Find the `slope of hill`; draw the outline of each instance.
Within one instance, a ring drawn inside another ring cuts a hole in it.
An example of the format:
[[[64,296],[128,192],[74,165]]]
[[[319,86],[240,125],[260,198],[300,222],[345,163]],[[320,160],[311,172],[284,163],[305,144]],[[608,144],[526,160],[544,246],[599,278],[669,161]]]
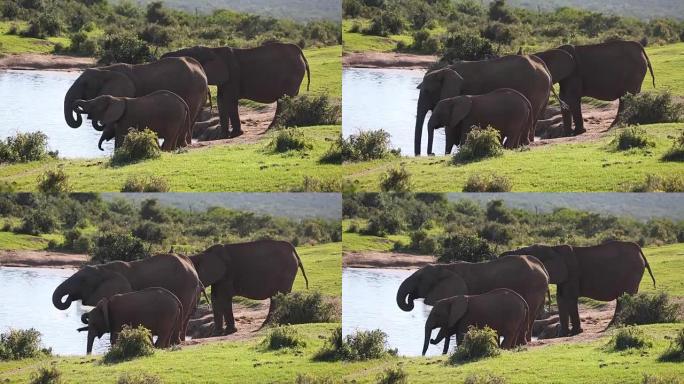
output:
[[[169,7],[176,8],[191,12],[197,11],[199,12],[208,13],[216,9],[229,9],[234,11],[251,13],[270,17],[291,19],[299,21],[306,21],[320,19],[337,20],[341,20],[341,0],[289,0],[285,1],[277,0],[164,0],[164,4]],[[155,0],[136,0],[141,4],[146,4]]]
[[[628,16],[643,19],[649,19],[659,17],[664,17],[682,19],[684,18],[684,2],[680,0],[651,0],[647,1],[639,0],[508,0],[508,3],[513,6],[531,9],[552,10],[561,7],[569,7],[582,8],[595,11],[623,16]]]

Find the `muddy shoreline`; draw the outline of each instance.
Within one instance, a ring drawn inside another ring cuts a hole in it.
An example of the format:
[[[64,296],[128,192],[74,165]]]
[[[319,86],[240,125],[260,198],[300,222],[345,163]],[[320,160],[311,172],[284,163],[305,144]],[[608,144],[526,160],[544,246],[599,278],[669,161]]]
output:
[[[364,252],[360,253],[354,252],[343,252],[343,268],[371,268],[394,269],[417,269],[429,264],[436,262],[436,258],[432,256],[417,255],[389,252]]]
[[[45,54],[24,53],[22,54],[10,54],[0,57],[0,70],[40,70],[63,71],[78,71],[95,66],[97,62],[95,58]]]
[[[419,70],[426,69],[438,60],[438,56],[426,55],[420,55],[390,52],[344,52],[342,59],[343,68],[374,68],[397,69],[414,69]]]
[[[60,252],[44,251],[14,250],[0,250],[0,267],[15,267],[40,268],[77,269],[87,263],[90,257],[84,254],[73,254]]]

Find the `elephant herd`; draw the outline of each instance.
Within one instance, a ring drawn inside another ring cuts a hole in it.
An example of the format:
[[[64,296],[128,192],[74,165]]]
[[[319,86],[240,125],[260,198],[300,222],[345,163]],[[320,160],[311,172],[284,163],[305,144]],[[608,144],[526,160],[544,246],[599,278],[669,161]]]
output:
[[[645,269],[649,272],[655,287],[655,279],[648,262],[638,244],[631,242],[612,241],[596,246],[579,247],[566,245],[554,246],[536,245],[505,252],[494,260],[480,263],[458,262],[447,264],[431,264],[420,269],[404,280],[398,289],[396,297],[397,305],[404,311],[411,311],[414,307],[414,300],[422,298],[424,303],[433,307],[425,323],[425,331],[422,355],[426,353],[429,343],[436,344],[444,340],[443,353],[447,353],[451,336],[456,335],[457,343],[461,343],[469,326],[490,327],[503,339],[500,343],[501,348],[510,348],[527,344],[535,334],[546,333],[546,337],[564,337],[582,333],[578,308],[578,297],[586,297],[601,301],[612,301],[624,294],[636,294]],[[542,312],[549,284],[555,284],[559,316],[544,320],[537,320]],[[436,338],[431,340],[432,330],[440,328]],[[618,304],[615,310],[616,315],[620,309]]]
[[[214,335],[230,334],[237,331],[232,311],[232,297],[237,296],[258,300],[271,299],[276,293],[290,293],[298,268],[302,273],[308,289],[308,281],[301,261],[293,245],[283,241],[261,240],[246,243],[215,245],[196,255],[160,254],[141,260],[129,262],[115,261],[104,264],[85,266],[60,284],[53,293],[52,300],[55,307],[61,310],[68,309],[73,301],[81,300],[83,305],[94,307],[90,312],[83,314],[81,320],[85,325],[79,331],[88,331],[87,344],[87,354],[91,353],[95,337],[100,338],[105,333],[110,333],[111,345],[115,344],[124,324],[133,327],[146,326],[157,339],[154,346],[162,348],[182,342],[186,336],[188,323],[206,286],[211,286],[211,302],[214,319]],[[269,320],[273,309],[271,304],[265,323]]]
[[[130,128],[141,129],[148,128],[157,133],[158,137],[164,139],[162,150],[172,150],[189,145],[199,134],[195,128],[200,114],[210,95],[208,86],[216,84],[221,133],[214,138],[237,137],[243,133],[238,110],[238,99],[247,99],[263,103],[274,103],[285,95],[292,96],[298,95],[305,70],[310,84],[310,76],[308,63],[301,49],[293,44],[270,42],[256,48],[242,49],[227,47],[211,48],[198,46],[167,53],[160,59],[150,63],[134,65],[121,63],[85,70],[74,82],[64,97],[64,118],[71,128],[81,127],[84,113],[91,120],[94,128],[102,133],[98,146],[102,150],[103,141],[115,140],[115,148],[119,148]],[[276,115],[281,107],[279,102]]]
[[[640,43],[631,41],[611,41],[606,43],[587,45],[566,45],[553,49],[528,55],[511,55],[490,60],[476,61],[463,61],[428,72],[418,86],[419,94],[415,127],[414,150],[416,156],[420,155],[423,124],[428,111],[433,111],[427,125],[428,138],[427,153],[432,156],[434,129],[445,127],[446,141],[445,153],[450,154],[454,146],[464,143],[466,136],[472,125],[483,127],[489,125],[500,131],[502,143],[508,148],[516,148],[534,141],[537,122],[542,119],[548,103],[553,84],[559,83],[560,89],[559,101],[563,117],[564,135],[577,135],[585,132],[581,108],[581,98],[585,96],[607,101],[620,99],[618,114],[625,108],[621,98],[627,94],[639,93],[648,67],[655,87],[655,79],[648,56]]]

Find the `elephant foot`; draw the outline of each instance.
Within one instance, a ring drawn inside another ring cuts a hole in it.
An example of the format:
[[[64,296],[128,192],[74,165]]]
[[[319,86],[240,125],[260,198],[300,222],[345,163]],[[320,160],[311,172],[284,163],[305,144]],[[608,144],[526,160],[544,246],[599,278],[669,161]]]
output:
[[[229,136],[229,138],[235,138],[240,136],[243,135],[244,131],[241,130],[236,132],[231,132]]]
[[[579,328],[578,329],[574,329],[570,332],[570,336],[578,335],[579,334],[583,332],[583,329]]]
[[[586,132],[586,129],[582,128],[576,128],[573,133],[576,136],[580,135]]]
[[[233,326],[234,327],[227,327],[225,331],[224,330],[224,335],[229,335],[237,332],[237,328]]]

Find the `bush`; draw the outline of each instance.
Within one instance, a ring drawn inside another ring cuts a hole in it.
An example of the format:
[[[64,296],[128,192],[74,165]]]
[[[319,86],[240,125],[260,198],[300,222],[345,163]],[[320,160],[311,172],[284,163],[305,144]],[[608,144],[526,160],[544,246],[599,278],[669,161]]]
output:
[[[173,40],[170,29],[157,24],[149,24],[138,35],[140,39],[150,44],[160,47],[167,47]]]
[[[362,232],[362,234],[384,237],[385,236],[399,233],[404,227],[404,220],[395,212],[388,211],[381,214],[374,215],[370,218],[366,227]]]
[[[418,230],[410,233],[410,244],[409,246],[411,250],[419,252],[420,254],[424,254],[429,255],[433,254],[437,251],[438,247],[437,241],[426,232],[422,230]]]
[[[506,0],[493,0],[489,5],[489,19],[495,21],[500,21],[506,23],[512,23],[517,22],[517,19],[510,9],[506,4]]]
[[[134,175],[127,178],[120,192],[168,192],[170,189],[168,182],[163,177],[151,175],[148,176],[144,175]]]
[[[333,142],[330,147],[322,156],[319,160],[320,163],[327,164],[342,164],[343,158],[342,149],[344,144],[344,140],[341,134],[339,138],[334,141]]]
[[[63,382],[61,378],[62,372],[55,366],[49,366],[45,365],[40,367],[31,375],[30,384],[59,384]]]
[[[485,224],[478,233],[480,237],[488,241],[498,244],[507,244],[513,239],[513,235],[512,231],[509,226],[494,222],[492,224],[491,222]]]
[[[619,311],[616,313],[615,324],[632,325],[640,325],[647,324],[676,322],[678,318],[679,305],[670,301],[669,296],[663,292],[654,294],[640,293],[633,295],[623,294],[618,300]]]
[[[615,351],[623,351],[629,349],[640,349],[649,347],[652,345],[646,338],[642,330],[634,326],[620,327],[615,331],[607,345],[608,348]]]
[[[162,384],[162,380],[157,376],[149,374],[143,372],[139,372],[134,374],[128,373],[124,373],[120,375],[117,381],[117,384]]]
[[[463,188],[463,192],[510,192],[512,188],[512,183],[508,177],[494,173],[487,174],[472,174],[467,180]]]
[[[335,361],[339,360],[348,361],[363,361],[373,359],[379,359],[389,356],[396,355],[396,350],[388,350],[386,346],[387,336],[385,333],[378,329],[371,331],[358,331],[343,338],[341,328],[337,327],[333,332],[322,349],[317,352],[314,359],[320,361]]]
[[[41,339],[41,333],[32,328],[27,330],[11,329],[4,333],[0,334],[0,361],[17,360],[40,357],[51,353],[49,349],[41,349],[40,345]]]
[[[682,381],[676,376],[664,376],[664,377],[652,375],[644,374],[642,379],[641,384],[682,384]]]
[[[470,33],[455,33],[448,36],[444,43],[445,52],[440,60],[446,63],[464,60],[483,60],[490,56],[494,56],[494,51],[490,41],[476,34]]]
[[[647,174],[644,182],[635,184],[628,185],[628,190],[632,192],[684,192],[684,180],[681,176],[673,175],[669,177],[663,177],[651,174]]]
[[[123,165],[137,162],[149,159],[155,159],[161,157],[161,150],[158,143],[158,139],[156,133],[148,129],[142,131],[130,130],[124,139],[122,146],[114,151],[111,161],[111,165]]]
[[[350,135],[347,139],[343,139],[342,144],[342,157],[344,161],[366,161],[385,158],[399,155],[399,150],[394,150],[390,149],[390,134],[383,130],[375,130],[373,131],[363,131],[356,135]]]
[[[317,95],[312,95],[306,94],[292,97],[286,95],[278,101],[281,105],[281,110],[275,118],[275,126],[284,127],[296,127],[339,124],[341,120],[341,105],[325,94]]]
[[[410,49],[417,52],[427,54],[435,54],[443,49],[441,40],[437,36],[433,36],[428,30],[421,29],[421,30],[416,31],[412,34],[413,40],[410,46]],[[401,41],[397,44],[404,42]]]
[[[496,255],[490,247],[488,242],[476,236],[457,234],[452,234],[444,236],[441,240],[437,254],[439,263],[447,263],[455,261],[478,262],[495,259]]]
[[[282,153],[292,151],[305,151],[310,150],[314,147],[307,139],[302,131],[296,128],[288,128],[279,130],[268,146],[275,152]]]
[[[452,163],[457,164],[470,162],[492,157],[502,156],[504,152],[499,131],[491,127],[486,127],[481,129],[479,128],[472,129],[467,133],[465,143],[459,147],[459,151],[452,156]]]
[[[50,157],[56,157],[56,152],[49,152],[47,148],[48,136],[39,131],[28,133],[17,133],[15,136],[7,137],[5,141],[0,141],[0,164],[5,163],[24,163],[32,161],[37,161],[46,159]]]
[[[482,36],[494,42],[505,45],[510,45],[514,38],[514,33],[512,29],[507,25],[497,22],[488,24],[482,32]]]
[[[38,209],[33,209],[26,212],[22,219],[21,225],[15,230],[15,232],[24,234],[35,235],[51,233],[57,230],[58,225],[58,221],[52,210],[36,208]]]
[[[137,226],[132,232],[133,235],[138,238],[149,242],[154,243],[160,244],[168,237],[166,229],[160,225],[154,222],[146,221]]]
[[[408,384],[408,374],[400,366],[395,368],[389,368],[385,369],[382,373],[378,374],[377,379],[377,384]]]
[[[272,298],[273,312],[269,323],[276,324],[282,324],[328,323],[337,321],[339,314],[335,304],[326,299],[319,291],[305,292],[294,292],[287,294],[279,293]]]
[[[677,161],[681,162],[684,161],[684,130],[682,130],[681,134],[673,139],[673,146],[663,155],[662,160],[665,161]]]
[[[302,374],[298,374],[296,380],[295,379],[295,384],[332,384],[336,383],[333,379],[329,378],[319,378],[319,377]]]
[[[92,37],[89,37],[87,33],[82,31],[80,31],[70,35],[70,39],[71,43],[68,49],[68,52],[79,55],[88,56],[93,56],[97,54],[99,49],[99,43],[97,39]]]
[[[99,64],[125,63],[132,64],[140,64],[148,61],[153,57],[147,44],[131,32],[120,32],[112,34],[106,34],[102,42],[102,47],[99,53]]]
[[[655,142],[647,136],[646,130],[637,126],[632,126],[620,131],[616,136],[611,143],[611,145],[615,146],[617,150],[623,151],[635,148],[640,148],[642,149],[655,146]]]
[[[390,11],[383,11],[372,18],[370,26],[362,31],[362,34],[380,36],[386,36],[400,34],[404,28],[404,23],[401,17],[397,13]]]
[[[672,95],[668,92],[660,93],[642,93],[635,95],[628,94],[623,97],[624,109],[618,117],[618,121],[622,124],[628,125],[661,123],[676,122],[681,121],[684,117],[684,105],[673,101]]]
[[[666,351],[659,357],[659,361],[678,362],[684,361],[684,328],[679,330],[674,338],[670,343]]]
[[[295,328],[291,326],[278,326],[270,331],[263,343],[269,350],[277,350],[285,348],[291,348],[293,349],[306,346],[306,343],[303,341],[301,336]]]
[[[152,343],[152,335],[149,330],[142,326],[132,328],[125,324],[118,336],[116,344],[110,347],[109,351],[104,355],[103,359],[105,363],[116,363],[133,359],[139,357],[150,356],[154,354],[154,347]]]
[[[505,384],[506,382],[505,377],[495,375],[491,373],[487,373],[482,375],[471,373],[464,379],[464,384]]]
[[[411,189],[411,185],[410,178],[411,174],[402,166],[401,168],[390,168],[385,174],[381,175],[380,182],[380,189],[384,192],[409,192]]]
[[[68,193],[70,189],[68,182],[68,176],[62,167],[58,167],[56,168],[48,169],[38,177],[38,190],[43,193],[54,195]]]
[[[64,233],[65,240],[63,244],[62,243],[62,248],[79,253],[87,254],[91,251],[92,243],[91,239],[83,234],[78,228],[69,230]]]
[[[129,233],[105,233],[95,239],[94,246],[92,252],[92,261],[96,263],[105,263],[116,260],[127,261],[133,261],[149,257],[149,252],[145,248],[143,241],[133,236]]]
[[[29,20],[27,30],[21,33],[23,36],[44,39],[53,36],[58,36],[63,28],[61,22],[50,12],[42,12],[35,17]]]
[[[340,192],[342,188],[340,180],[341,179],[335,178],[324,180],[314,177],[308,176],[304,176],[303,182],[301,187],[295,188],[291,192]]]
[[[455,365],[461,363],[479,360],[485,358],[498,356],[500,352],[497,341],[498,335],[494,330],[488,327],[478,328],[470,326],[462,342],[448,358],[449,363]]]

